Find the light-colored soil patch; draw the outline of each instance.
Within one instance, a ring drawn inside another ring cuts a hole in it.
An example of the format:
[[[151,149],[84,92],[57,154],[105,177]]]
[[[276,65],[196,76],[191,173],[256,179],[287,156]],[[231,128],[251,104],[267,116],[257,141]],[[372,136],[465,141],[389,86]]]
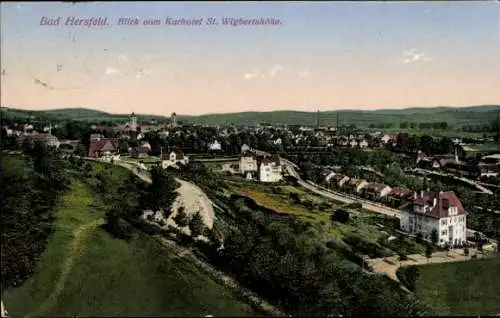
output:
[[[191,232],[189,226],[181,227],[174,221],[174,219],[178,213],[179,208],[183,207],[186,214],[189,218],[193,217],[198,211],[203,220],[204,224],[208,229],[212,229],[215,219],[215,212],[213,206],[213,204],[206,194],[198,187],[192,183],[182,180],[176,178],[176,180],[181,186],[175,190],[178,194],[178,195],[172,206],[172,213],[166,221],[163,213],[150,211],[145,211],[142,217],[146,219],[151,215],[153,216],[154,222],[159,223],[164,222],[164,227],[172,226],[178,228],[186,234],[191,236]]]
[[[183,207],[186,214],[190,217],[194,216],[199,211],[205,225],[208,229],[212,229],[215,218],[215,214],[212,202],[200,188],[193,184],[184,180],[176,179],[176,181],[180,183],[180,187],[176,191],[178,192],[178,196],[172,206],[173,212],[167,221],[167,224],[178,227],[175,223],[173,219],[177,214],[177,210],[181,207]],[[180,228],[187,234],[190,234],[189,227]]]

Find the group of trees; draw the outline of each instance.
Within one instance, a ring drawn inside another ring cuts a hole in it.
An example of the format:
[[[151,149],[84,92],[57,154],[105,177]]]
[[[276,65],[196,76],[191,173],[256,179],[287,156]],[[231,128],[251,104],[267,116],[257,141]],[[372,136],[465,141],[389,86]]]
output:
[[[3,288],[20,285],[27,279],[32,272],[38,259],[43,251],[47,240],[53,230],[53,224],[54,218],[51,212],[59,197],[67,188],[69,184],[69,179],[66,173],[67,163],[54,156],[42,143],[35,143],[29,150],[25,156],[12,156],[0,154],[0,200],[2,208],[1,219],[1,256],[2,260],[1,273],[1,284]]]
[[[398,285],[383,276],[365,274],[358,265],[345,260],[341,252],[327,248],[324,244],[315,239],[315,235],[308,224],[293,218],[286,218],[274,215],[267,215],[260,211],[251,209],[235,204],[240,207],[238,215],[239,225],[226,239],[219,263],[225,270],[232,273],[242,282],[272,302],[282,307],[292,315],[368,315],[372,316],[385,315],[389,316],[422,314],[423,308],[418,308],[414,298],[401,290]]]
[[[454,145],[451,139],[447,137],[442,137],[438,139],[432,137],[428,135],[412,135],[405,133],[401,133],[397,135],[397,140],[396,145],[394,150],[396,150],[408,153],[415,153],[419,150],[428,155],[449,154],[454,154],[454,150],[457,149],[458,154],[460,157],[464,157],[465,153],[463,149],[458,145]]]
[[[451,128],[446,121],[436,122],[422,122],[418,123],[405,121],[400,123],[397,126],[393,123],[389,122],[385,123],[371,124],[370,123],[369,128],[374,129],[376,128],[381,129],[388,129],[397,128],[401,129],[422,130],[447,130]]]

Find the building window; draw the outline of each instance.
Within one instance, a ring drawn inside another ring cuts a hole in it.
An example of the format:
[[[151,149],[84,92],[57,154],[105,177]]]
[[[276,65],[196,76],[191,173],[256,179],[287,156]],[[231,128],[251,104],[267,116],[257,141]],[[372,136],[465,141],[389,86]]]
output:
[[[447,220],[445,219],[441,221],[441,225],[445,226],[446,224],[447,226]]]
[[[444,236],[447,235],[447,230],[443,230],[441,234],[442,235]]]

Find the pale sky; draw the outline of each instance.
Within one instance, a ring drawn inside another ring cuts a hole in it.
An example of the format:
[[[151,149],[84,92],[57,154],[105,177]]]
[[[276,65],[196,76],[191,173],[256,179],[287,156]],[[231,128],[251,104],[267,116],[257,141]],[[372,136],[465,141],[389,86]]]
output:
[[[175,111],[179,114],[193,114],[250,111],[363,109],[500,104],[500,1],[479,2],[401,2],[235,3],[221,2],[203,3],[133,2],[71,4],[67,3],[1,3],[1,106],[31,109],[44,109],[68,107],[88,107],[118,113],[132,112],[167,115]],[[224,17],[280,19],[280,25],[238,26],[221,25]],[[90,27],[64,25],[67,17],[107,17],[110,25]],[[142,19],[161,17],[162,25],[117,26],[118,17],[134,17]],[[204,18],[202,26],[171,26],[163,24],[167,17],[191,19]],[[60,26],[40,26],[41,17],[61,18]],[[218,26],[205,25],[210,17],[217,18]]]

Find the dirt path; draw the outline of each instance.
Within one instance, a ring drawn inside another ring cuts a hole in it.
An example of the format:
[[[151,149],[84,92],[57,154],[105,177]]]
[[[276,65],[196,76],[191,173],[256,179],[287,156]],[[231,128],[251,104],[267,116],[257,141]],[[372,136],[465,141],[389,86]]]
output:
[[[76,229],[73,233],[73,237],[68,246],[68,250],[63,264],[62,265],[62,272],[52,292],[42,304],[39,308],[38,312],[27,315],[27,317],[40,316],[49,309],[56,303],[58,297],[63,290],[75,261],[82,249],[82,245],[81,244],[83,240],[90,231],[98,227],[104,223],[104,219],[98,219],[84,224]]]
[[[408,255],[408,260],[404,261],[399,261],[397,256],[389,257],[385,258],[371,259],[366,262],[373,267],[375,272],[382,273],[388,275],[392,279],[399,282],[399,280],[396,273],[399,268],[404,266],[419,265],[442,263],[456,262],[463,261],[471,260],[471,256],[465,256],[460,250],[453,252],[437,252],[432,255],[432,258],[427,259],[425,256],[420,254]]]
[[[220,271],[219,271],[209,264],[201,260],[188,249],[178,245],[174,242],[160,236],[156,236],[156,238],[160,243],[174,252],[177,257],[184,259],[200,268],[221,284],[241,295],[242,295],[245,300],[270,315],[278,317],[283,317],[287,315],[264,300],[254,293],[240,286],[238,282],[231,277]]]

